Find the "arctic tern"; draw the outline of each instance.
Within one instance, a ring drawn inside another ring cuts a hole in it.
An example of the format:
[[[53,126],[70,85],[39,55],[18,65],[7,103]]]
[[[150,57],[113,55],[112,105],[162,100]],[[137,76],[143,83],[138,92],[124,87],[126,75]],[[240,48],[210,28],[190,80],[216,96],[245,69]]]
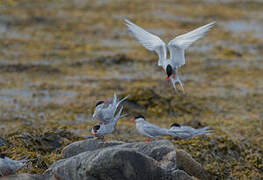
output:
[[[34,160],[35,159],[21,160],[13,160],[9,158],[4,154],[0,154],[0,177],[2,176],[6,176],[12,174],[14,174],[16,171],[17,170],[21,168],[22,167],[27,165],[26,162]]]
[[[117,109],[120,104],[121,103],[129,97],[127,96],[120,100],[117,97],[115,92],[114,95],[113,99],[108,100],[104,101],[98,101],[96,105],[96,107],[93,114],[93,118],[100,122],[102,125],[102,123],[106,124],[111,122],[114,118],[114,115]]]
[[[131,122],[135,122],[136,124],[136,130],[141,134],[148,137],[148,139],[145,141],[148,142],[151,140],[149,138],[153,138],[161,136],[173,136],[173,134],[170,130],[163,128],[161,128],[146,121],[144,117],[145,116],[139,115],[137,116],[135,116],[132,120],[131,118]]]
[[[107,135],[112,133],[114,131],[114,127],[117,121],[120,118],[123,108],[122,106],[119,111],[116,115],[116,116],[109,120],[109,123],[98,124],[93,127],[91,133],[96,137],[102,138],[103,140],[103,137]]]
[[[192,127],[188,126],[184,126],[177,123],[174,123],[171,125],[169,130],[175,134],[178,138],[185,139],[189,139],[196,136],[203,135],[207,134],[212,133],[212,130],[209,130],[209,126],[208,128],[207,126],[199,129],[196,129]]]
[[[162,67],[167,74],[166,79],[171,82],[176,92],[178,92],[175,83],[179,83],[184,93],[184,86],[178,75],[178,68],[185,64],[185,55],[184,51],[194,42],[205,35],[208,31],[208,30],[214,26],[216,22],[212,22],[206,25],[200,27],[185,34],[178,36],[173,39],[166,46],[165,42],[155,35],[150,33],[126,19],[125,18],[126,25],[129,31],[134,38],[138,40],[140,44],[144,46],[147,50],[154,51],[159,55],[158,66]],[[167,46],[170,53],[170,58],[167,60]]]
[[[162,128],[159,127],[150,123],[145,120],[144,116],[140,115],[139,115],[132,119],[131,120],[131,121],[136,123],[136,128],[139,133],[145,136],[149,137],[146,141],[149,142],[150,140],[149,138],[153,138],[161,136],[171,136],[175,138],[188,139],[196,136],[201,135],[207,134],[213,132],[209,130],[208,131],[208,127],[206,127],[199,129],[195,129],[191,127],[187,126],[180,126],[180,125],[176,123],[172,124],[170,129]]]

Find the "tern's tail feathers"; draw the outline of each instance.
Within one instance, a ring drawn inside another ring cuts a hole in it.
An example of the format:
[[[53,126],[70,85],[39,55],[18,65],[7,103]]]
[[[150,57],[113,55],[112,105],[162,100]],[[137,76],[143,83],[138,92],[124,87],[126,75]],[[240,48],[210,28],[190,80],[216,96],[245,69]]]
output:
[[[127,95],[127,96],[118,101],[117,106],[117,107],[130,96],[131,95]]]
[[[214,131],[210,130],[208,126],[205,127],[200,129],[196,129],[196,131],[194,135],[195,136],[203,135],[208,134],[213,132]]]
[[[123,106],[122,106],[119,111],[114,118],[114,125],[120,117],[123,109]]]
[[[116,92],[114,92],[113,103],[114,105],[117,104],[118,99],[117,98]]]

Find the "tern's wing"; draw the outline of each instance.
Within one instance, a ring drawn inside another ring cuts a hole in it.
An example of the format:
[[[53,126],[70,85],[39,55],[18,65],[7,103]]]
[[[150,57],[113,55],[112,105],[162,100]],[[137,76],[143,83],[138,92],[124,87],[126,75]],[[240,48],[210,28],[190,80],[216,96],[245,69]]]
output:
[[[209,127],[205,127],[200,129],[196,129],[189,126],[182,126],[180,127],[173,127],[169,129],[169,131],[174,137],[178,137],[182,139],[188,139],[192,138],[196,136],[208,134],[212,132],[212,130],[209,130]]]
[[[207,24],[185,34],[179,36],[175,38],[168,43],[168,47],[170,52],[172,61],[173,61],[174,65],[179,66],[181,66],[185,64],[185,61],[184,50],[187,48],[194,42],[205,35],[208,31],[210,28],[214,26],[216,22],[212,22],[208,24]]]
[[[136,25],[129,21],[130,20],[125,19],[126,25],[129,31],[139,42],[141,44],[147,49],[151,51],[155,51],[158,54],[159,58],[158,65],[161,66],[162,66],[164,60],[166,60],[166,56],[167,54],[166,49],[166,45],[159,37],[148,32],[142,28]]]
[[[113,114],[112,109],[110,105],[108,104],[102,104],[95,108],[93,115],[93,118],[100,122],[105,123],[109,123],[112,118],[113,120],[114,112]]]
[[[159,136],[163,136],[167,135],[167,130],[159,127],[155,125],[151,124],[147,122],[145,124],[144,122],[143,128],[145,132],[151,136],[155,137]]]

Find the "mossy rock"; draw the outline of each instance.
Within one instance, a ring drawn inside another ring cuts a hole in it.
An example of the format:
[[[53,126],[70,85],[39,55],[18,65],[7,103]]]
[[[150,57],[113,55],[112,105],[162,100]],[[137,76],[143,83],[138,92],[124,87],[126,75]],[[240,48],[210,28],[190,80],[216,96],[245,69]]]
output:
[[[263,167],[263,163],[262,150],[245,141],[236,140],[230,137],[220,130],[216,130],[217,132],[212,135],[208,136],[203,136],[195,138],[188,140],[177,140],[173,141],[179,148],[183,149],[187,152],[191,154],[193,158],[194,158],[203,165],[208,172],[219,179],[225,179],[231,177],[239,179],[242,178],[262,178]]]

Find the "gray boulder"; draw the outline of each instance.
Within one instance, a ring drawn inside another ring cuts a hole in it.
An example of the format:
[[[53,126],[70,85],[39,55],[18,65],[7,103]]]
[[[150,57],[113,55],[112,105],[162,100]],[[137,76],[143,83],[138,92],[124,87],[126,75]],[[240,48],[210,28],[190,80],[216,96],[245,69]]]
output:
[[[23,173],[25,174],[19,174],[7,176],[1,178],[1,180],[44,180],[43,176],[41,175],[35,175],[29,174]]]
[[[172,151],[170,152],[165,156],[163,158],[160,162],[160,163],[162,167],[163,168],[168,170],[173,171],[177,169],[176,162],[176,151]]]
[[[166,140],[161,140],[149,142],[148,143],[142,142],[126,143],[118,141],[112,141],[106,142],[96,139],[92,139],[90,140],[78,141],[67,146],[62,150],[62,154],[64,158],[68,158],[86,151],[92,151],[103,148],[113,146],[117,146],[120,148],[131,148],[136,150],[153,158],[159,161],[164,156],[170,152],[174,150],[174,146],[170,141]]]
[[[191,156],[182,150],[175,151],[174,145],[169,140],[161,140],[149,142],[148,143],[142,142],[126,143],[115,141],[106,142],[99,140],[93,139],[73,143],[64,148],[62,152],[65,159],[60,160],[51,165],[49,168],[44,174],[45,179],[58,180],[80,180],[84,179],[93,180],[112,180],[116,179],[129,180],[143,180],[147,179],[154,180],[174,180],[172,179],[181,180],[192,180],[191,175],[203,179],[210,179],[209,175],[199,163],[194,160]]]
[[[97,139],[91,139],[89,140],[79,141],[71,144],[67,146],[62,150],[62,154],[64,158],[68,158],[86,151],[92,151],[103,148],[107,147],[116,146],[120,148],[129,148],[134,149],[155,159],[159,161],[164,156],[170,152],[174,150],[174,146],[170,141],[166,140],[161,140],[149,142],[148,143],[142,142],[126,143],[118,141],[113,141],[105,142],[101,140]]]
[[[174,150],[174,145],[168,140],[156,140],[158,141],[153,141],[145,143],[146,142],[141,142],[127,143],[117,146],[120,148],[130,148],[142,153],[153,158],[158,161],[162,160],[164,156]]]
[[[168,174],[164,169],[160,167],[158,162],[150,157],[143,154],[132,149],[127,148],[113,147],[106,148],[93,151],[88,151],[72,157],[67,159],[63,159],[53,164],[44,174],[45,178],[58,179],[65,179],[80,180],[84,179],[105,180],[112,180],[116,179],[127,180],[138,180],[153,179],[160,180],[164,179],[166,180],[173,179],[172,174]]]
[[[196,161],[186,152],[183,150],[176,150],[176,165],[178,168],[183,170],[189,174],[203,180],[207,180],[212,179],[212,178],[208,172]]]
[[[193,178],[187,174],[187,173],[182,170],[176,170],[172,172],[172,174],[173,180],[193,180]]]
[[[124,142],[117,141],[113,141],[105,142],[101,140],[97,139],[89,139],[91,140],[86,140],[74,142],[75,143],[70,144],[63,149],[62,151],[62,155],[64,158],[68,158],[74,156],[83,152],[89,151],[93,151],[99,149],[112,146],[123,144]]]

